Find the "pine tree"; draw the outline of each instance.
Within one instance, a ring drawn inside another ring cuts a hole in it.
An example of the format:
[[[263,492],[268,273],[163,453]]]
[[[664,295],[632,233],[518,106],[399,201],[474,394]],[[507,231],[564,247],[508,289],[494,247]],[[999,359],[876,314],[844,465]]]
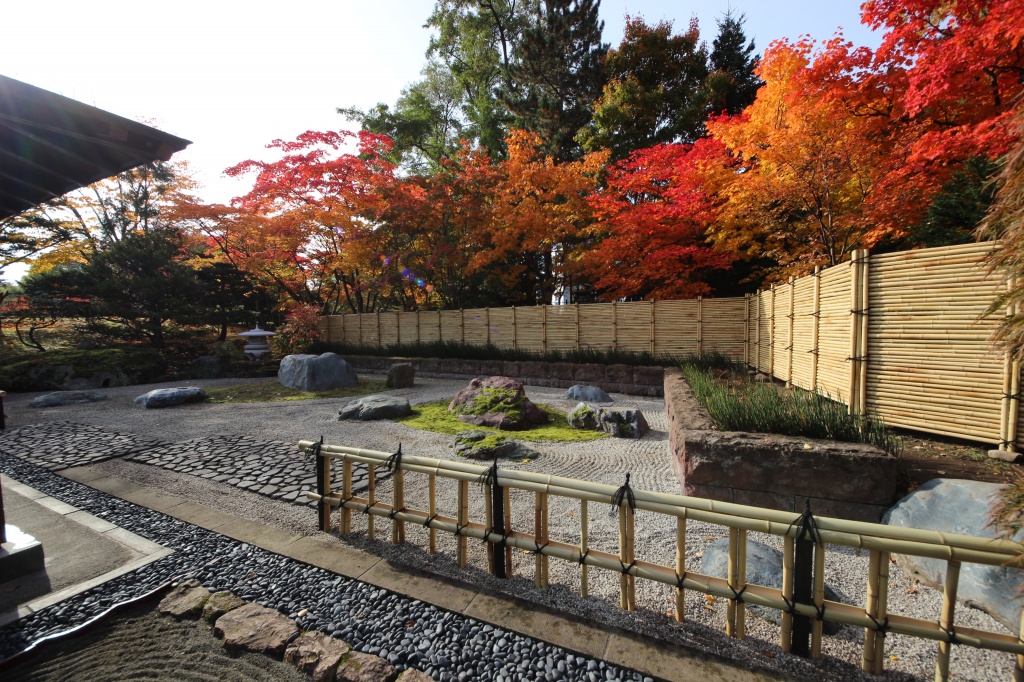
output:
[[[502,90],[502,98],[515,117],[513,126],[537,133],[543,141],[547,152],[561,160],[571,160],[581,156],[581,149],[575,138],[580,129],[588,124],[592,115],[592,105],[601,95],[604,80],[601,61],[610,46],[600,41],[604,23],[598,19],[600,0],[545,0],[535,5],[533,21],[523,32],[522,38],[516,47],[516,58],[509,81]]]
[[[709,94],[709,111],[716,114],[724,112],[733,115],[740,113],[754,101],[758,89],[763,83],[754,72],[759,62],[759,58],[755,51],[755,44],[752,39],[748,42],[743,29],[745,15],[733,15],[731,8],[725,14],[723,19],[717,20],[718,34],[713,41],[713,47],[710,57],[710,73],[707,83]]]

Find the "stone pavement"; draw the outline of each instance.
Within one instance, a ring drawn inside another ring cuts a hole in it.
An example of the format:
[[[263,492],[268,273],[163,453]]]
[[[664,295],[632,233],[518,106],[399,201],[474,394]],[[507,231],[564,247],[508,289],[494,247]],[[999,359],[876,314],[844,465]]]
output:
[[[54,471],[70,467],[80,466],[113,458],[122,457],[161,445],[161,441],[131,433],[121,433],[91,425],[80,424],[67,421],[32,424],[0,432],[0,451],[20,458]]]

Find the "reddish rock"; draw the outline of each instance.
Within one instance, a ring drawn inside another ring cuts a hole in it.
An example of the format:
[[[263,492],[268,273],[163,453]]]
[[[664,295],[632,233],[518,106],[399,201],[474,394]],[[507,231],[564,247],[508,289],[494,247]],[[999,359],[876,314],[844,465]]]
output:
[[[433,682],[433,678],[418,670],[412,669],[408,669],[398,678],[397,682]]]
[[[306,633],[288,645],[284,655],[284,661],[296,666],[299,670],[312,676],[314,682],[333,682],[336,678],[336,671],[344,656],[349,653],[350,647],[342,641],[315,631]]]
[[[288,640],[299,631],[294,621],[276,611],[252,603],[248,603],[218,618],[213,629],[215,635],[224,639],[224,646],[228,648],[240,648],[259,653],[265,653],[279,657],[283,655]]]
[[[367,654],[353,652],[348,655],[342,664],[338,667],[335,678],[336,682],[392,682],[397,676],[397,670],[381,658]]]
[[[204,606],[211,595],[207,589],[203,588],[198,580],[192,579],[179,584],[168,595],[163,598],[158,607],[159,612],[179,618],[199,618],[203,611]]]
[[[212,594],[203,607],[202,614],[204,620],[213,623],[223,615],[231,611],[244,605],[246,602],[229,591],[222,591]]]
[[[476,378],[471,381],[466,389],[461,390],[450,403],[449,410],[457,415],[460,421],[479,426],[487,426],[504,430],[524,430],[549,421],[549,415],[526,398],[522,383],[506,377],[495,376],[484,379]],[[477,413],[490,405],[494,405],[485,412]]]

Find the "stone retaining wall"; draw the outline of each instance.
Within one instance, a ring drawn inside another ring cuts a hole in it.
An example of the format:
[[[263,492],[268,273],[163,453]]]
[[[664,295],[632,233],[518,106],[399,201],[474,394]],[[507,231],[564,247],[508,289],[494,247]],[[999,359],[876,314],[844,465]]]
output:
[[[815,514],[861,521],[878,522],[884,512],[896,500],[897,459],[872,446],[860,444],[766,434],[716,431],[690,391],[679,369],[667,369],[665,373],[664,393],[669,424],[669,439],[673,468],[681,484],[683,494],[687,495],[801,513],[808,499]]]
[[[624,365],[581,364],[565,362],[520,362],[493,360],[474,360],[423,358],[408,358],[346,355],[345,360],[364,373],[385,373],[390,365],[400,362],[412,363],[418,376],[452,379],[460,379],[481,376],[507,376],[528,385],[565,388],[578,384],[595,385],[607,391],[639,396],[659,397],[663,395],[664,377],[664,367],[639,367]]]

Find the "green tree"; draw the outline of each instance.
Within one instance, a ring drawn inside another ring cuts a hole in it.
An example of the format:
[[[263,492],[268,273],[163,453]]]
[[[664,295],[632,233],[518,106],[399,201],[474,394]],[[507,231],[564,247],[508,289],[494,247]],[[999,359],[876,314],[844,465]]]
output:
[[[523,31],[516,48],[506,81],[502,86],[499,96],[514,116],[513,127],[537,133],[544,142],[546,152],[560,160],[574,160],[582,154],[582,148],[576,140],[577,133],[591,121],[593,102],[600,97],[605,81],[601,62],[609,46],[600,41],[604,23],[598,19],[599,0],[544,0],[534,5],[530,23]]]
[[[960,170],[953,173],[928,207],[924,217],[907,235],[905,247],[935,247],[967,243],[974,240],[973,233],[984,218],[994,199],[995,188],[991,180],[997,169],[997,164],[983,155],[969,158]]]
[[[723,19],[717,20],[718,34],[714,40],[709,62],[709,73],[706,87],[709,111],[714,114],[726,113],[732,115],[738,114],[755,101],[757,90],[764,84],[755,73],[759,60],[753,39],[748,42],[743,29],[745,15],[733,15],[731,8],[725,14]]]
[[[610,50],[605,61],[605,70],[608,81],[599,100],[594,105],[593,123],[579,132],[577,139],[587,151],[610,148],[614,159],[622,159],[634,150],[664,143],[682,142],[691,143],[702,135],[707,104],[703,87],[708,75],[706,46],[701,42],[696,19],[692,19],[686,34],[672,35],[672,21],[663,21],[651,27],[640,18],[627,17],[623,40],[617,49]]]

